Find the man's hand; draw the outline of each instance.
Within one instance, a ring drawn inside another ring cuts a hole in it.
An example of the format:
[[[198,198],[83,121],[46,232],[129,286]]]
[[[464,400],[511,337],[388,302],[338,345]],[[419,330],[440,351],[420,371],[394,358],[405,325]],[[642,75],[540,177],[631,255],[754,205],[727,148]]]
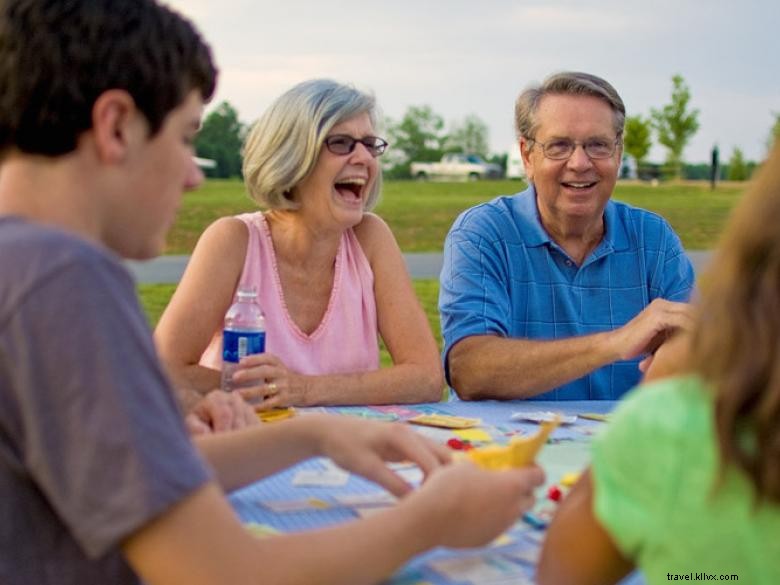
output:
[[[693,325],[693,307],[687,303],[674,302],[661,299],[655,299],[641,312],[633,319],[625,325],[613,331],[610,338],[617,359],[626,360],[632,359],[645,354],[651,354],[669,337],[677,331],[689,331]]]
[[[434,443],[403,424],[359,420],[348,417],[326,417],[311,415],[306,417],[317,430],[318,449],[321,455],[331,458],[340,467],[358,474],[381,485],[396,496],[403,496],[412,489],[410,485],[387,466],[386,462],[412,461],[420,467],[426,476],[442,465],[449,462],[451,458],[449,448]]]
[[[235,392],[226,393],[220,390],[213,390],[204,396],[191,407],[185,419],[189,432],[194,435],[238,429],[248,426],[259,424],[259,420],[252,406],[245,401],[239,393]]]

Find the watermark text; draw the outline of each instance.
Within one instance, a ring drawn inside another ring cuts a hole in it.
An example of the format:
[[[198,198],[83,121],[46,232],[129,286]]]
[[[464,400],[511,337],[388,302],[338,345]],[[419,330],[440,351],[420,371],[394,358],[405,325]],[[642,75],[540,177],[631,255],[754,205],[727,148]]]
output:
[[[702,572],[695,573],[692,572],[688,573],[684,573],[680,574],[676,573],[667,573],[667,580],[670,581],[739,581],[738,575],[732,574],[723,574],[719,575]]]

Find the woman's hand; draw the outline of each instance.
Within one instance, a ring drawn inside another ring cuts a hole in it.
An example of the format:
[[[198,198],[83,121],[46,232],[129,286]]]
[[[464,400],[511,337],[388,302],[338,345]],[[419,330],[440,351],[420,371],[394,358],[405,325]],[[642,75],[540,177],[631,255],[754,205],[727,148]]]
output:
[[[304,384],[306,378],[288,369],[278,357],[269,353],[262,353],[247,356],[243,358],[233,376],[234,383],[240,387],[239,393],[258,410],[263,411],[275,408],[305,405],[306,394]]]

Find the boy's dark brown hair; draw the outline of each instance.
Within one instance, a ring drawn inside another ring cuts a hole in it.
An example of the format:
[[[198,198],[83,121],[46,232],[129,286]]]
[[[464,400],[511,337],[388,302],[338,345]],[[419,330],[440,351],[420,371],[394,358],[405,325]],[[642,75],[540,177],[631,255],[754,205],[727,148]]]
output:
[[[216,71],[209,48],[188,20],[151,0],[1,0],[0,8],[0,154],[13,147],[25,153],[58,156],[74,150],[79,135],[91,128],[91,112],[96,99],[109,89],[126,89],[149,122],[151,136],[159,130],[167,114],[181,104],[192,90],[199,90],[206,101],[215,89]]]

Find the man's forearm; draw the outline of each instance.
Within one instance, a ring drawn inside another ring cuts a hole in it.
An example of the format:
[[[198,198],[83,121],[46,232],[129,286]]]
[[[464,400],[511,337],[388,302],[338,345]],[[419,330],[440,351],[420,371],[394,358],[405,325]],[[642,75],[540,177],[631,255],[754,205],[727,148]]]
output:
[[[611,331],[589,335],[558,340],[544,341],[521,339],[511,339],[488,335],[467,337],[456,344],[449,353],[448,358],[451,384],[460,397],[466,399],[496,398],[501,399],[530,398],[583,376],[619,358],[611,342]]]

